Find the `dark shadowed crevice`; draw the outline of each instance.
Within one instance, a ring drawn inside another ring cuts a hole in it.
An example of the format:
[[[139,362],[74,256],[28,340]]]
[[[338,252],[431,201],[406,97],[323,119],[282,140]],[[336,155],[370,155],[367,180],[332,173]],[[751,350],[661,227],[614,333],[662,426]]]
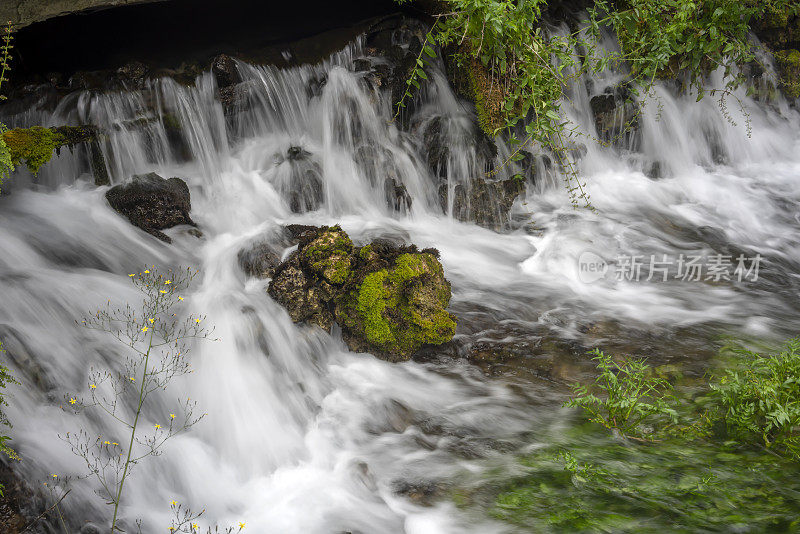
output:
[[[20,30],[17,35],[14,72],[17,82],[34,79],[53,72],[68,76],[75,72],[116,68],[132,60],[140,61],[154,68],[174,68],[185,62],[202,62],[219,53],[248,55],[314,36],[314,44],[297,61],[314,59],[315,52],[323,57],[362,31],[365,20],[398,11],[393,0],[356,0],[344,2],[309,0],[294,2],[270,2],[262,0],[174,0],[168,2],[119,7],[65,16],[34,24]],[[268,62],[286,56],[272,52]]]

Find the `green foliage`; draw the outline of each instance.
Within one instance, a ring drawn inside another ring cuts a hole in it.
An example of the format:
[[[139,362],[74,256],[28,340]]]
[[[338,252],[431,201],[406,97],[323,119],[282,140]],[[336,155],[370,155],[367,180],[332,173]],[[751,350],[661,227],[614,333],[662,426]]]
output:
[[[788,95],[794,98],[800,97],[800,51],[791,49],[793,50],[783,50],[775,52],[775,59],[781,73],[780,81],[784,89]]]
[[[657,77],[678,76],[702,98],[706,94],[719,97],[720,112],[733,124],[725,101],[744,80],[737,67],[754,59],[753,46],[748,37],[750,23],[761,17],[779,14],[784,17],[800,12],[800,4],[791,0],[771,0],[767,2],[716,0],[707,1],[675,0],[656,2],[649,0],[596,0],[590,9],[586,29],[564,36],[547,33],[542,26],[542,11],[548,4],[547,0],[445,0],[425,41],[397,111],[426,77],[424,70],[428,57],[435,57],[433,43],[441,45],[454,61],[454,69],[462,72],[469,98],[475,103],[481,128],[490,136],[506,133],[512,142],[527,145],[534,142],[552,149],[565,173],[565,185],[573,205],[591,208],[590,199],[572,161],[566,154],[564,138],[570,135],[595,136],[579,131],[562,118],[561,105],[565,89],[583,72],[598,72],[623,65],[628,65],[630,87],[642,94],[648,93]],[[608,26],[616,30],[623,52],[600,51],[598,44],[601,31]],[[704,81],[708,72],[718,67],[724,67],[725,87],[707,88]],[[518,149],[502,166],[514,160]]]
[[[568,533],[585,532],[645,533],[671,532],[684,533],[707,532],[796,532],[800,527],[796,512],[800,504],[800,468],[797,464],[760,451],[733,449],[723,444],[700,442],[689,447],[680,439],[638,446],[626,446],[606,433],[597,434],[596,427],[577,426],[547,437],[554,442],[523,458],[521,463],[525,473],[509,479],[505,478],[498,489],[486,488],[494,495],[488,510],[489,515],[519,527],[520,531]]]
[[[740,357],[739,363],[711,384],[711,400],[715,416],[724,423],[729,436],[743,442],[762,442],[766,446],[800,459],[800,338],[788,342],[783,350],[775,354],[761,355],[742,349],[736,351]]]
[[[611,356],[595,349],[591,353],[600,373],[592,385],[588,386],[579,384],[573,386],[574,395],[565,406],[582,408],[592,422],[598,423],[608,428],[617,430],[625,436],[642,438],[646,426],[666,421],[677,423],[677,412],[669,403],[673,387],[668,381],[653,374],[648,366],[641,360],[627,358],[616,363]]]
[[[597,0],[590,10],[592,29],[597,35],[600,24],[610,24],[616,32],[623,50],[621,58],[630,65],[632,77],[637,80],[650,80],[667,76],[677,76],[684,79],[686,85],[698,91],[698,100],[705,93],[705,77],[710,70],[723,67],[728,90],[742,84],[745,80],[737,67],[754,60],[753,47],[748,38],[752,22],[776,11],[798,11],[798,4],[790,0],[752,1],[709,0],[700,2],[693,0],[670,0],[659,2],[647,0],[626,0],[622,1]]]
[[[21,384],[17,380],[4,365],[0,364],[0,425],[11,427],[10,423],[2,408],[8,404],[3,392],[9,384]],[[0,451],[11,459],[20,460],[20,458],[17,454],[7,443],[12,439],[6,435],[0,435]],[[1,341],[0,343],[0,356],[5,353]],[[0,497],[2,497],[4,487],[0,483]]]
[[[10,52],[13,47],[12,42],[12,26],[10,22],[3,30],[3,34],[0,38],[1,43],[0,46],[0,90],[2,90],[3,82],[8,80],[6,76],[7,71],[10,70]],[[15,167],[12,161],[11,153],[4,140],[3,135],[7,129],[4,124],[0,123],[0,189],[2,187],[3,180],[8,178]],[[0,101],[5,100],[5,96],[0,93]]]
[[[24,162],[33,174],[37,174],[41,167],[50,160],[55,150],[61,147],[65,142],[64,136],[51,129],[38,126],[34,126],[30,128],[20,128],[4,131],[2,137],[10,156],[11,163],[15,166]]]

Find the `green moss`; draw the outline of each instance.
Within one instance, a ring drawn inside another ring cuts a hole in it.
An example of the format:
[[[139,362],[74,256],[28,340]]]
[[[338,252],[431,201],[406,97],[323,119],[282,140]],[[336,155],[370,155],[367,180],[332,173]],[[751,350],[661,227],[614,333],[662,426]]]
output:
[[[490,138],[495,136],[497,131],[503,127],[503,107],[504,97],[499,83],[492,83],[488,70],[475,58],[470,58],[469,64],[466,68],[469,84],[470,92],[476,107],[479,126]]]
[[[338,225],[323,230],[317,237],[303,248],[301,254],[303,259],[312,271],[316,272],[332,284],[340,285],[347,281],[351,272],[351,254],[353,246],[352,242],[344,231]]]
[[[780,73],[780,80],[783,87],[786,92],[790,97],[795,98],[800,97],[800,51],[796,50],[783,50],[775,53],[775,57]]]
[[[446,310],[450,297],[450,288],[443,275],[442,267],[433,255],[427,253],[413,254],[408,253],[398,256],[393,269],[386,269],[367,275],[357,289],[356,310],[365,337],[368,342],[383,351],[403,356],[411,354],[425,344],[437,345],[449,341],[455,333],[456,322]]]
[[[11,155],[5,143],[2,135],[0,135],[0,187],[2,187],[3,178],[8,178],[10,174],[14,170],[14,166],[11,160]],[[5,126],[0,122],[0,134],[5,133]]]
[[[445,62],[449,80],[460,96],[474,103],[476,110],[479,126],[484,133],[490,137],[494,137],[497,131],[504,126],[503,109],[504,96],[500,83],[492,83],[488,69],[476,58],[467,45],[463,45],[459,47],[451,46],[442,51]]]
[[[12,164],[16,166],[23,162],[33,174],[37,174],[41,167],[50,160],[54,151],[65,143],[64,136],[50,129],[36,126],[25,129],[13,129],[2,133],[3,140],[9,151]]]
[[[393,347],[397,346],[397,340],[388,321],[384,318],[383,313],[387,306],[396,305],[392,298],[392,293],[386,289],[385,282],[389,272],[385,270],[368,275],[363,281],[358,292],[357,307],[358,313],[363,321],[365,335],[368,342],[380,347]]]

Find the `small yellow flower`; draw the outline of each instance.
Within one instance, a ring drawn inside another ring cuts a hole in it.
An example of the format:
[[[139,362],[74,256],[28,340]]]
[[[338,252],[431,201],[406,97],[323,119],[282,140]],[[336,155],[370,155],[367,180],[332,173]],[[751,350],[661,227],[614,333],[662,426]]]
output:
[[[111,445],[111,442],[109,441],[104,441],[103,444],[106,445]]]
[[[146,332],[150,329],[146,326],[144,327],[143,327],[141,331],[144,332]]]
[[[90,389],[96,389],[96,385],[94,384],[90,384]]]
[[[149,270],[145,270],[144,273],[148,274],[151,272]]]
[[[154,318],[150,318],[149,321],[152,325],[154,322]]]
[[[131,277],[135,277],[137,275],[133,274],[130,274],[127,276]]]
[[[162,294],[166,294],[168,292],[165,290],[160,290],[159,292]]]
[[[75,398],[70,398],[69,404],[70,403],[72,405],[76,404],[76,402],[77,402]]]
[[[135,378],[133,377],[129,377],[129,379],[130,381],[135,382]]]
[[[161,425],[159,424],[155,424],[155,428],[156,430],[161,429]]]
[[[174,500],[173,499],[170,503],[171,506],[176,506],[177,504],[178,503]]]
[[[52,474],[52,478],[56,478],[59,476],[56,474]]]
[[[195,320],[196,323],[200,323],[201,321],[201,319],[199,318]]]
[[[165,285],[168,285],[172,283],[171,280],[166,280],[165,283]]]
[[[178,300],[181,301],[182,301],[185,299],[183,298],[184,297],[178,296]]]
[[[238,524],[240,529],[244,529],[245,527],[245,522],[239,522]]]
[[[170,414],[170,418],[173,419],[175,419],[176,415],[174,414]]]
[[[192,529],[195,530],[199,528],[198,524],[196,523],[192,523]]]

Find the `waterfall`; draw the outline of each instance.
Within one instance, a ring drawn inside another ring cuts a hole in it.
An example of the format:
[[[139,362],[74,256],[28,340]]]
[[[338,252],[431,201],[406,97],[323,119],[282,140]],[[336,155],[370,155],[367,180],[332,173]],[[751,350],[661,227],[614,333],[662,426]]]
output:
[[[661,83],[647,96],[634,140],[603,146],[586,137],[575,140],[579,169],[597,212],[572,209],[553,155],[535,146],[526,162],[499,167],[495,180],[522,174],[528,186],[511,208],[508,225],[499,231],[460,221],[454,212],[455,191],[485,173],[487,161],[470,107],[455,95],[437,65],[408,116],[394,121],[391,95],[356,67],[367,53],[362,38],[320,64],[283,69],[236,63],[240,82],[233,103],[221,104],[215,75],[207,71],[186,87],[169,78],[150,80],[144,89],[103,93],[82,92],[2,120],[11,126],[94,123],[107,135],[102,147],[113,185],[149,171],[186,180],[202,239],[179,227],[166,231],[175,242],[168,246],[131,225],[107,205],[104,187],[94,188],[84,153],[65,151],[43,168],[36,179],[19,170],[0,198],[0,335],[12,369],[24,386],[9,388],[14,444],[25,460],[16,467],[26,480],[82,475],[86,467],[57,436],[83,428],[90,434],[116,437],[121,429],[89,411],[76,416],[64,408],[64,397],[85,391],[89,369],[117,369],[125,349],[107,336],[77,328],[74,320],[106,303],[137,300],[127,275],[147,265],[196,267],[202,274],[185,299],[188,310],[206,314],[220,340],[197,345],[193,358],[195,372],[179,380],[142,414],[146,425],[161,422],[179,398],[192,397],[208,415],[188,433],[169,442],[163,455],[136,465],[121,505],[128,526],[140,517],[145,532],[161,532],[169,526],[171,500],[207,510],[201,523],[227,525],[246,520],[248,532],[500,532],[503,528],[438,498],[429,506],[409,497],[409,487],[432,493],[491,469],[524,445],[532,429],[559,425],[559,406],[567,382],[587,370],[579,355],[587,348],[606,345],[668,359],[658,348],[668,342],[672,353],[703,356],[702,344],[713,337],[731,335],[778,339],[797,332],[800,259],[800,114],[783,100],[763,104],[737,91],[747,115],[730,103],[731,125],[711,97],[701,101]],[[267,280],[248,279],[237,263],[237,253],[258,239],[274,240],[280,226],[340,223],[358,245],[380,237],[437,248],[454,293],[450,309],[460,318],[455,342],[427,360],[392,365],[365,354],[350,353],[337,335],[294,323],[266,293]],[[715,255],[762,257],[759,280],[678,280],[673,262],[668,281],[617,280],[620,257]],[[590,101],[620,82],[614,75],[575,85],[564,115],[597,137]],[[82,520],[100,521],[109,514],[88,480],[73,480],[74,490],[62,506],[78,529]],[[509,364],[491,379],[469,360],[476,352],[503,350],[528,363],[529,372]],[[581,279],[580,259],[587,251],[606,263],[611,274],[590,284]],[[397,206],[387,196],[387,178],[405,187],[411,206]],[[506,159],[513,149],[498,141],[496,162]]]

